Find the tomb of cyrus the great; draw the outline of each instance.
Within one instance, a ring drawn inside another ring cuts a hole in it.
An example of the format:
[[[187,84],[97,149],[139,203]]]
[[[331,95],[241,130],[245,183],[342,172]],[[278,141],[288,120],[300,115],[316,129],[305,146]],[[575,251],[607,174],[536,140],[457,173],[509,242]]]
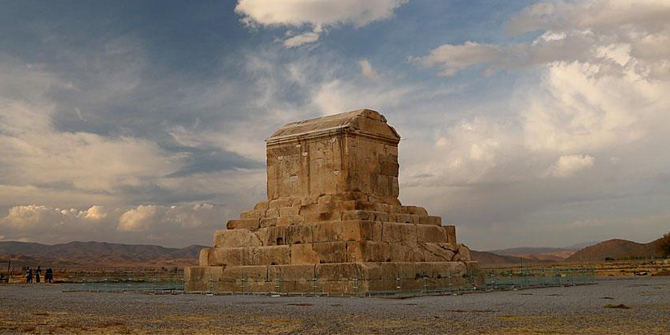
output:
[[[423,207],[402,205],[398,198],[399,193],[398,134],[381,114],[372,110],[364,109],[335,115],[289,123],[277,130],[267,141],[267,201],[262,201],[236,219],[228,221],[227,229],[215,231],[213,248],[202,249],[199,258],[199,266],[185,268],[186,291],[246,292],[334,292],[350,294],[397,291],[436,290],[483,284],[483,278],[476,262],[472,261],[467,246],[457,243],[454,225],[443,225],[440,216],[430,216]]]

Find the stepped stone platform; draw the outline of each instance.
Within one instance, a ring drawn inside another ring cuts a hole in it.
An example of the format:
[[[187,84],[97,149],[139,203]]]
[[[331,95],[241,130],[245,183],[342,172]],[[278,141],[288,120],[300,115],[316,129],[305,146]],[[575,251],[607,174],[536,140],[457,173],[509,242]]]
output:
[[[252,210],[242,212],[239,218],[229,221],[226,229],[215,232],[213,248],[202,249],[198,266],[185,269],[186,291],[263,292],[337,292],[355,294],[370,292],[432,290],[484,284],[484,280],[465,245],[457,243],[454,225],[443,225],[440,216],[430,216],[423,207],[402,205],[398,199],[398,144],[401,138],[380,113],[365,109],[345,113],[290,123],[277,130],[267,141],[267,184],[268,200],[257,203]]]

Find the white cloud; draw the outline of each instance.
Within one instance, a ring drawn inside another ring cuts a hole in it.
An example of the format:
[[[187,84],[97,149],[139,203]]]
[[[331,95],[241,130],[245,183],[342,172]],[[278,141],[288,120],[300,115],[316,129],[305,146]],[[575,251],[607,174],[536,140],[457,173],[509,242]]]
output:
[[[594,157],[587,155],[566,155],[560,157],[547,171],[547,175],[562,178],[570,176],[580,171],[592,168],[594,164]]]
[[[324,28],[348,24],[361,27],[375,21],[391,18],[395,9],[408,2],[408,0],[322,0],[318,1],[306,0],[277,0],[273,1],[257,0],[240,0],[235,9],[236,13],[244,16],[243,21],[250,25],[275,26],[283,26],[299,28],[307,26],[312,28],[310,32],[304,32],[285,40],[284,45],[288,47],[294,47],[317,41]]]
[[[86,209],[65,209],[40,205],[24,205],[11,207],[6,216],[0,219],[0,228],[5,238],[11,240],[32,241],[51,244],[76,240],[85,241],[92,240],[127,243],[153,243],[165,245],[182,246],[193,243],[210,244],[212,231],[223,228],[227,219],[231,218],[231,210],[224,206],[207,203],[193,203],[168,206],[148,205],[140,205],[132,208],[124,207],[109,208],[96,205]],[[185,240],[183,236],[190,236]]]
[[[288,38],[283,42],[284,46],[289,47],[297,47],[306,44],[313,43],[319,39],[319,33],[315,31],[307,32]]]
[[[506,56],[499,46],[490,44],[481,44],[473,42],[467,42],[462,45],[457,45],[445,44],[431,51],[427,56],[421,57],[410,57],[410,61],[420,64],[425,67],[440,66],[442,69],[439,74],[443,76],[451,76],[462,70],[475,65],[481,64],[496,63],[504,59]]]
[[[379,81],[380,77],[376,70],[372,67],[371,63],[367,59],[363,59],[359,61],[359,64],[361,68],[361,74],[369,79],[375,81]]]
[[[0,142],[1,162],[8,166],[0,177],[0,183],[17,185],[56,184],[62,183],[69,184],[80,190],[113,192],[116,187],[137,185],[141,179],[162,176],[178,169],[180,156],[167,154],[155,144],[144,140],[131,137],[120,137],[112,138],[85,132],[61,132],[54,129],[51,121],[55,106],[34,104],[0,98]]]
[[[136,209],[132,209],[122,214],[119,220],[119,223],[116,230],[123,231],[145,231],[149,229],[149,224],[154,220],[157,213],[156,208],[158,207],[151,205],[139,205]]]
[[[333,114],[364,108],[370,108],[382,111],[386,108],[392,107],[404,102],[402,98],[406,98],[409,93],[415,91],[417,87],[407,86],[383,85],[371,87],[344,80],[337,79],[330,81],[326,81],[317,85],[318,88],[312,96],[312,102],[324,115]]]
[[[644,78],[662,78],[670,75],[670,43],[666,43],[670,37],[670,3],[663,0],[646,0],[633,3],[628,0],[591,0],[576,2],[566,2],[560,1],[544,2],[531,6],[512,19],[508,24],[508,31],[517,34],[538,30],[545,32],[530,44],[519,44],[499,45],[468,42],[461,45],[445,44],[431,51],[427,56],[409,58],[424,66],[437,66],[441,68],[440,75],[452,75],[466,68],[479,65],[487,66],[491,70],[511,70],[560,62],[567,63],[577,62],[601,65],[593,75],[615,75],[630,71]]]
[[[97,221],[99,221],[107,217],[108,214],[103,206],[92,206],[86,211],[85,212],[85,219]]]

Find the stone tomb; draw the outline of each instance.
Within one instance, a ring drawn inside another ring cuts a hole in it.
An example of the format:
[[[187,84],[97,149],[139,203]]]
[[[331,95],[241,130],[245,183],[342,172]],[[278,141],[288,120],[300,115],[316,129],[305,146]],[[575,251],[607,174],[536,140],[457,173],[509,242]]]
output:
[[[398,144],[401,138],[380,113],[364,109],[335,115],[289,123],[275,132],[267,141],[267,199],[227,223],[227,229],[216,231],[214,238],[214,247],[201,250],[199,265],[185,269],[186,291],[264,292],[337,292],[351,294],[371,292],[431,290],[484,284],[476,262],[472,262],[468,247],[457,243],[454,225],[442,225],[441,217],[429,215],[423,207],[403,206],[398,199]]]

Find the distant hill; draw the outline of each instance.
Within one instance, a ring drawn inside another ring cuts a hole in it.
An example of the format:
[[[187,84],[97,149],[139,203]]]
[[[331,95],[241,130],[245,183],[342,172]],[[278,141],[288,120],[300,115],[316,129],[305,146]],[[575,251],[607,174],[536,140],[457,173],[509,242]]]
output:
[[[492,250],[488,252],[494,253],[500,255],[506,255],[529,254],[541,254],[557,252],[565,251],[567,249],[560,248],[536,247],[520,247],[516,248],[512,248],[497,250]]]
[[[600,243],[600,241],[593,241],[589,242],[585,242],[576,244],[569,246],[563,248],[567,250],[572,250],[577,251],[596,244]]]
[[[135,245],[99,242],[71,242],[62,244],[50,245],[35,243],[18,242],[10,241],[6,242],[0,241],[0,258],[6,258],[11,257],[14,265],[45,266],[136,266],[180,266],[197,265],[199,251],[205,246],[194,245],[184,248],[169,248],[153,245]]]
[[[615,259],[627,259],[659,257],[660,255],[656,252],[656,247],[660,240],[656,240],[649,243],[644,244],[622,239],[612,239],[585,248],[568,257],[567,261],[579,262],[580,261],[603,261],[608,258]]]
[[[518,248],[513,248],[489,251],[492,253],[505,256],[514,256],[525,260],[543,262],[563,262],[576,251],[565,248],[532,247],[520,247]]]
[[[501,255],[491,252],[471,250],[470,252],[473,260],[478,262],[482,265],[518,265],[522,263],[526,264],[541,263],[553,263],[553,260],[544,260],[513,256],[505,255]]]

